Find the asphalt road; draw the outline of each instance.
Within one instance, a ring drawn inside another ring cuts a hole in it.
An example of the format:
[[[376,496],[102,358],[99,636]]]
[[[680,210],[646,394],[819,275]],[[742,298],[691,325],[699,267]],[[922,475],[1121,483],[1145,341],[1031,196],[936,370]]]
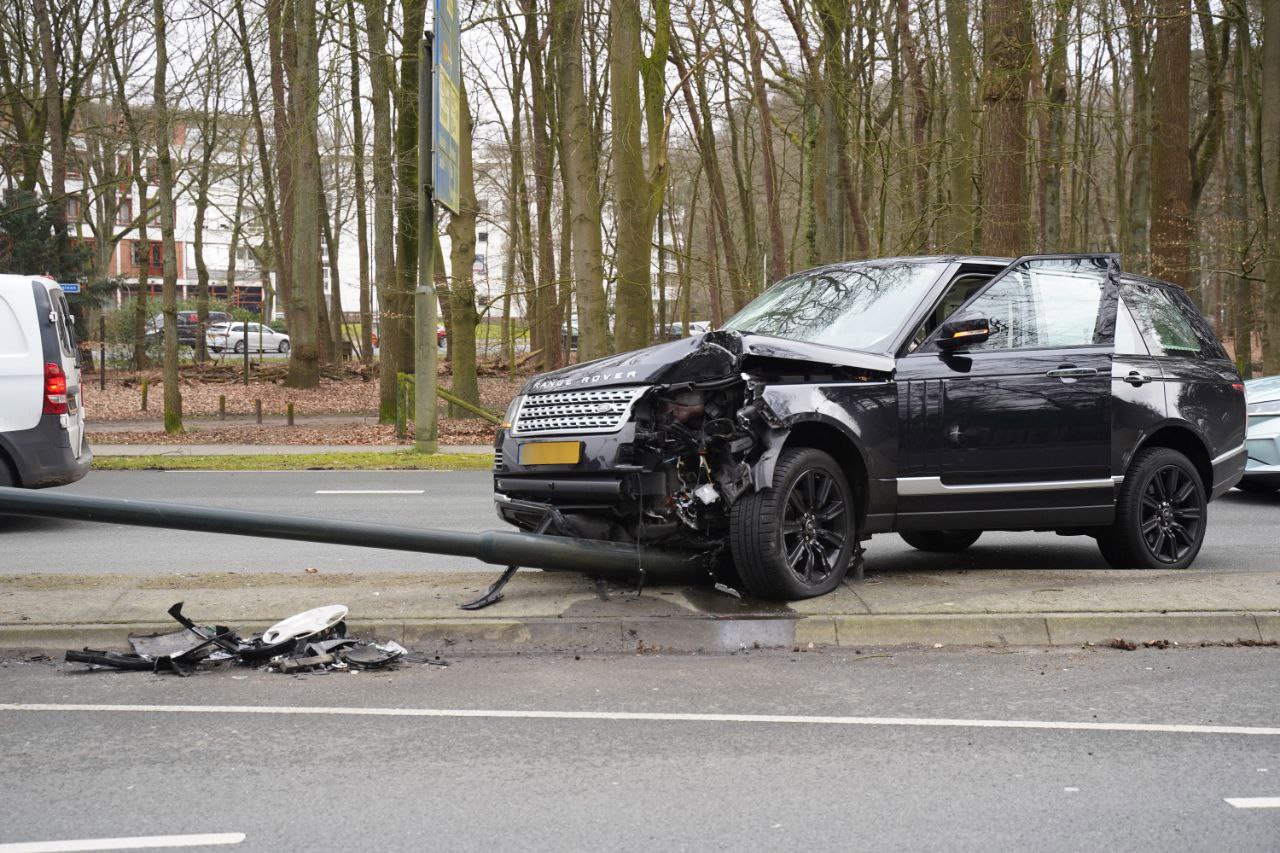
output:
[[[289,677],[255,672],[213,672],[186,679],[135,673],[74,672],[72,665],[10,662],[1,667],[0,769],[11,783],[0,787],[0,851],[6,843],[212,833],[228,844],[207,850],[942,849],[1274,850],[1280,835],[1280,651],[1273,649],[1189,649],[1161,651],[912,652],[888,654],[753,654],[728,657],[462,658],[446,669],[410,664],[394,672]],[[1205,727],[1197,730],[1134,730],[1133,724]]]
[[[502,528],[491,503],[491,478],[488,472],[114,472],[96,471],[63,491],[89,495],[154,500],[310,516],[469,531]],[[266,572],[296,571],[311,567],[331,571],[494,570],[485,564],[458,558],[339,546],[52,520],[8,518],[0,518],[0,573],[55,572],[67,573],[210,571]],[[868,544],[868,572],[926,570],[945,567],[1006,569],[1049,568],[1058,570],[1104,568],[1092,538],[1060,537],[1050,533],[987,533],[960,557],[917,553],[894,535],[877,536]],[[1193,571],[1275,570],[1280,549],[1280,496],[1256,496],[1233,492],[1210,506],[1207,540]]]

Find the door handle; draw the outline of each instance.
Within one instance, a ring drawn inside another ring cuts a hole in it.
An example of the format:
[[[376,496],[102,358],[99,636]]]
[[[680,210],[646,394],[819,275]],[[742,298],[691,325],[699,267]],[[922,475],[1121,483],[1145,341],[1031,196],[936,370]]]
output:
[[[1082,368],[1069,365],[1065,365],[1060,368],[1048,371],[1045,375],[1049,377],[1062,378],[1078,378],[1096,376],[1098,372],[1095,368]]]
[[[1123,380],[1136,387],[1140,386],[1143,384],[1153,381],[1153,378],[1142,373],[1136,370],[1131,370]]]

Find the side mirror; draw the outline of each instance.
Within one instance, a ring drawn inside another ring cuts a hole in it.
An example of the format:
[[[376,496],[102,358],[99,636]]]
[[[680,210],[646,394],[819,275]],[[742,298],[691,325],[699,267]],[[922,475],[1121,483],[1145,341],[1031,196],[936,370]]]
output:
[[[948,321],[942,324],[936,336],[936,345],[943,350],[953,350],[967,345],[985,342],[990,338],[990,325],[987,317],[977,316],[969,316]]]

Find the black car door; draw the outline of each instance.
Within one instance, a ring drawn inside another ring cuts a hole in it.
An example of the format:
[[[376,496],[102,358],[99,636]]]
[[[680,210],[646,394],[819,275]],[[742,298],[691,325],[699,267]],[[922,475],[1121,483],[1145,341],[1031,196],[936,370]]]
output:
[[[985,318],[991,335],[985,341],[949,350],[938,345],[938,332],[914,352],[898,359],[898,375],[902,422],[898,486],[898,525],[900,529],[985,528],[1037,526],[1060,527],[1108,523],[1112,517],[1111,442],[1111,367],[1118,267],[1112,256],[1027,256],[1011,264],[956,312],[952,318]]]

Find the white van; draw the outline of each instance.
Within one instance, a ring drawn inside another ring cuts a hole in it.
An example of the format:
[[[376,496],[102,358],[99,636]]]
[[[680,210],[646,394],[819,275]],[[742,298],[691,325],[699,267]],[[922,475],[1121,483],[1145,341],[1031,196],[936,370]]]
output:
[[[62,290],[51,278],[0,274],[0,485],[36,488],[68,484],[85,476],[93,458],[85,440],[84,410],[80,400],[81,382],[72,316]]]

